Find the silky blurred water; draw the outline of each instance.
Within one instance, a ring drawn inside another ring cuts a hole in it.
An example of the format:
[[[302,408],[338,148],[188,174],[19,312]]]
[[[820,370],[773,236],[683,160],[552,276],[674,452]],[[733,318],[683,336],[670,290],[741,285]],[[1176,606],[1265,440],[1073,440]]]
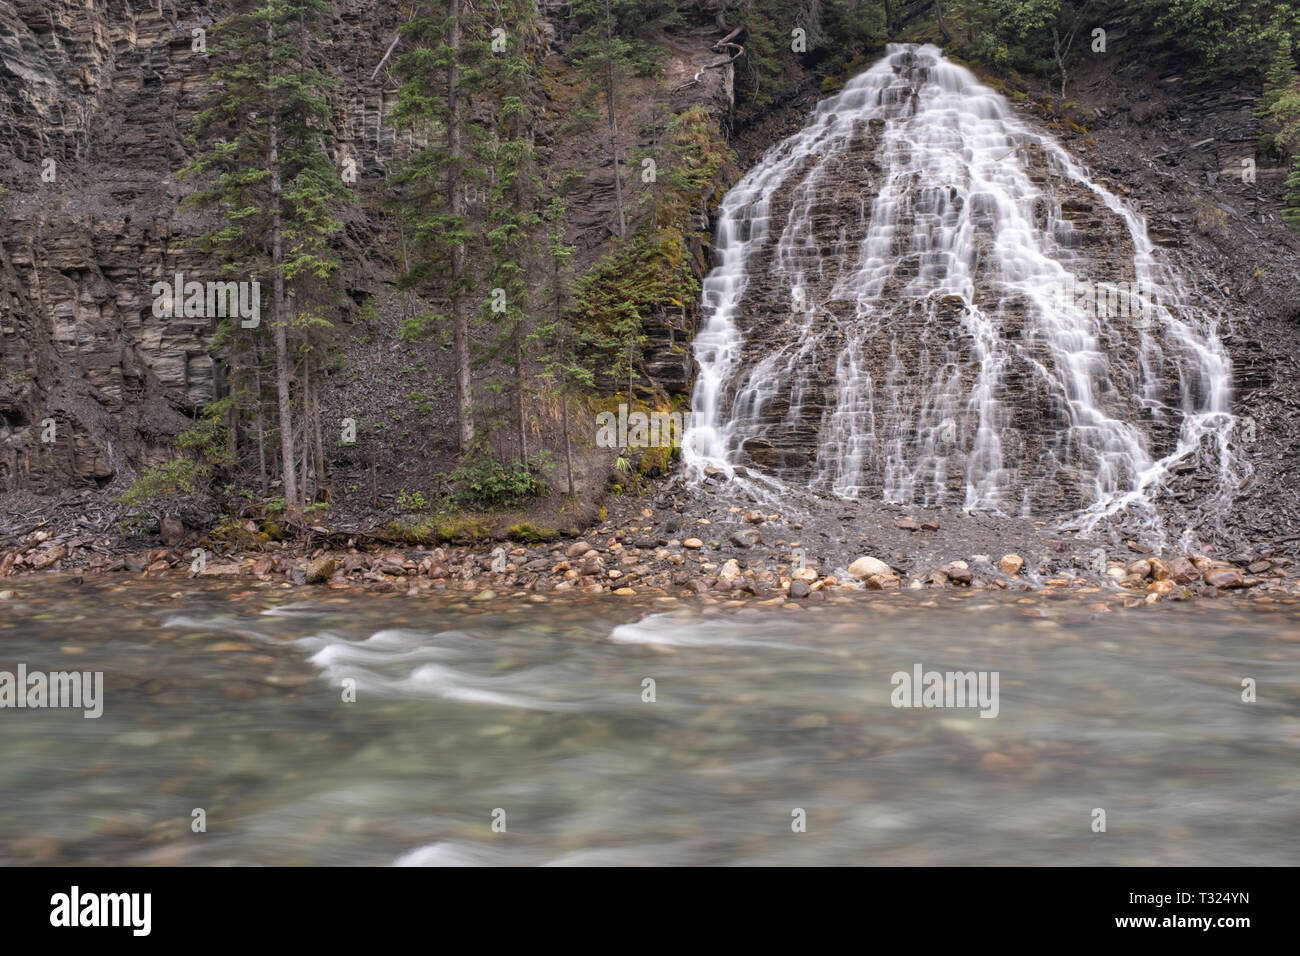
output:
[[[22,584],[17,598],[0,604],[0,670],[103,670],[105,713],[95,721],[77,711],[0,709],[0,864],[476,864],[1078,864],[1293,865],[1300,861],[1300,609],[1207,603],[1103,612],[1085,598],[942,593],[880,594],[805,609],[718,607],[627,599],[440,605],[425,597],[184,585],[174,581],[72,585],[51,578]],[[927,670],[999,672],[999,714],[990,720],[971,709],[893,707],[891,674]],[[1256,680],[1258,701],[1242,702],[1242,679]],[[206,832],[191,831],[194,809],[206,813]],[[1106,833],[1092,832],[1095,808],[1106,813]],[[793,832],[794,810],[804,810],[807,832]],[[347,681],[355,682],[355,703],[342,700]]]

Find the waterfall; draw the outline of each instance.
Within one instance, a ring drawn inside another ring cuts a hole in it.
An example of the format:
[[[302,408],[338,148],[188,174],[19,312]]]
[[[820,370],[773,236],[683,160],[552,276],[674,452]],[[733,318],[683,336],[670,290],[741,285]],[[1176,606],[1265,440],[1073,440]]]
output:
[[[783,488],[810,488],[822,494],[1066,519],[1088,529],[1107,517],[1138,515],[1145,531],[1158,530],[1157,498],[1177,463],[1192,460],[1215,475],[1206,494],[1224,494],[1232,484],[1230,368],[1216,325],[1150,241],[1139,213],[1098,183],[1049,136],[1016,117],[1006,100],[932,46],[890,45],[885,58],[819,105],[804,129],[769,150],[720,205],[714,267],[702,284],[702,326],[694,342],[698,371],[683,459],[696,477],[709,465],[732,475],[739,464]]]

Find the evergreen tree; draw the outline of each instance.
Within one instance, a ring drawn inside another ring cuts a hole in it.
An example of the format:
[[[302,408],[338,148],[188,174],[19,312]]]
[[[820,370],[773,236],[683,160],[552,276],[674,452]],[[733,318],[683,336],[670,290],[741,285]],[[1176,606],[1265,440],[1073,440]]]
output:
[[[482,18],[463,0],[448,0],[444,16],[433,2],[421,4],[401,32],[413,47],[397,60],[396,69],[403,81],[393,119],[411,125],[428,144],[418,149],[394,178],[393,187],[405,233],[417,253],[408,261],[404,284],[428,292],[439,283],[447,304],[447,314],[419,316],[416,332],[445,320],[452,326],[456,390],[458,448],[466,454],[476,440],[471,376],[470,299],[476,282],[468,263],[473,231],[467,217],[465,188],[479,178],[472,163],[473,149],[466,142],[466,133],[476,139],[475,128],[466,122],[469,94],[481,86],[480,64],[487,45]]]
[[[334,212],[348,194],[327,154],[329,108],[324,95],[331,81],[312,67],[310,51],[314,17],[329,8],[322,0],[256,0],[221,23],[215,52],[222,60],[211,101],[195,118],[196,134],[221,136],[182,173],[201,177],[202,185],[185,200],[190,204],[220,213],[220,224],[198,238],[198,246],[220,256],[229,275],[249,274],[272,280],[270,331],[273,346],[281,473],[287,505],[303,506],[295,454],[293,407],[294,372],[289,337],[296,320],[289,294],[316,286],[338,266],[328,238],[339,228]]]
[[[535,256],[538,194],[537,165],[529,100],[537,76],[532,57],[540,39],[540,25],[532,0],[502,0],[497,7],[492,52],[488,59],[487,89],[493,96],[493,144],[486,157],[491,164],[493,183],[487,227],[487,284],[491,292],[485,305],[486,318],[497,326],[496,343],[483,354],[484,361],[498,360],[511,369],[510,381],[502,387],[508,392],[518,463],[528,464],[527,420],[528,401],[526,347],[530,344],[532,303],[528,277]]]
[[[574,484],[570,419],[570,402],[573,391],[590,389],[594,384],[594,375],[582,357],[582,336],[573,324],[568,305],[569,265],[574,249],[566,242],[564,229],[565,203],[559,194],[559,184],[552,184],[552,194],[544,215],[547,232],[547,254],[550,277],[546,292],[548,301],[544,319],[539,323],[536,332],[540,343],[541,385],[549,388],[561,403],[561,424],[565,458],[567,495],[571,500],[574,496]]]
[[[1291,159],[1293,169],[1285,183],[1288,187],[1282,217],[1291,229],[1300,231],[1300,78],[1295,65],[1293,37],[1276,23],[1271,33],[1274,45],[1274,52],[1265,75],[1264,89],[1257,105],[1257,114],[1274,129],[1263,137],[1265,147],[1277,154]]]
[[[602,92],[606,110],[607,133],[609,138],[617,229],[616,235],[621,239],[628,233],[623,199],[617,103],[620,77],[630,69],[631,43],[617,31],[619,8],[627,5],[625,0],[578,0],[574,5],[574,13],[588,19],[591,25],[576,36],[574,45],[583,68]]]

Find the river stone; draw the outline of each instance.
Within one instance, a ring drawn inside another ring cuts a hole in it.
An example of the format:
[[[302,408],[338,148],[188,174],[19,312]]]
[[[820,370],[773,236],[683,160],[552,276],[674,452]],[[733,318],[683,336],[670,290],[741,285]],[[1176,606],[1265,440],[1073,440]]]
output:
[[[1187,584],[1197,580],[1201,577],[1201,573],[1195,566],[1190,559],[1184,556],[1179,556],[1171,561],[1169,565],[1170,576],[1176,584]]]
[[[797,599],[805,598],[811,593],[809,585],[807,581],[798,579],[794,579],[790,581],[789,592],[789,597]]]
[[[683,543],[683,547],[690,550],[700,550],[705,546],[699,538],[688,538]]]
[[[33,568],[38,570],[46,568],[65,557],[68,549],[62,545],[55,545],[39,550],[27,558],[28,562]]]
[[[1007,554],[1002,557],[999,564],[1002,571],[1009,576],[1015,576],[1020,572],[1024,565],[1024,558],[1016,554]]]
[[[790,574],[791,580],[798,580],[810,584],[817,580],[817,572],[813,568],[805,567],[794,571]]]
[[[730,536],[730,541],[734,546],[742,548],[748,548],[752,547],[758,543],[760,539],[760,533],[754,529],[743,529],[733,532]]]
[[[326,552],[313,559],[308,565],[306,573],[306,582],[310,584],[327,582],[336,569],[336,559],[332,553]]]
[[[733,582],[740,577],[741,573],[736,559],[729,559],[724,564],[718,574],[719,581]]]
[[[888,575],[893,573],[890,566],[876,558],[869,556],[862,556],[853,562],[848,569],[849,574],[861,581],[876,575]]]
[[[872,575],[866,578],[864,582],[866,588],[872,590],[887,590],[898,589],[901,585],[901,580],[898,575],[891,573],[881,573]]]
[[[944,569],[948,577],[952,582],[960,584],[970,584],[973,576],[966,562],[960,561],[954,561]]]
[[[1150,575],[1152,568],[1151,563],[1145,559],[1140,559],[1131,563],[1125,570],[1126,576],[1132,576],[1140,579],[1144,579]]]
[[[591,545],[585,541],[577,541],[570,545],[566,551],[566,557],[571,558],[579,557],[592,550]]]
[[[1215,588],[1220,589],[1241,588],[1244,583],[1244,578],[1240,570],[1228,568],[1215,568],[1205,572],[1204,579],[1205,583]]]

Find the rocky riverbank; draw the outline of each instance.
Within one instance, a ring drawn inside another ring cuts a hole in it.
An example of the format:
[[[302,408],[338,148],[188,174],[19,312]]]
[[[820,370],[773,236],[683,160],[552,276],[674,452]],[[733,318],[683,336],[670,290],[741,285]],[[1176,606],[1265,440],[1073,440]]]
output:
[[[622,499],[607,520],[582,534],[543,542],[489,541],[468,545],[402,546],[373,535],[347,534],[316,526],[298,540],[266,541],[235,549],[166,521],[161,530],[165,541],[142,547],[141,543],[37,530],[0,555],[0,579],[38,572],[60,572],[73,578],[116,574],[188,579],[222,579],[340,590],[404,591],[412,595],[463,592],[470,601],[510,596],[536,600],[562,595],[671,596],[775,605],[821,601],[854,592],[947,589],[1095,594],[1100,605],[1151,603],[1245,593],[1284,601],[1300,594],[1292,558],[1266,551],[1225,555],[1156,551],[1133,541],[1110,545],[1025,520],[811,498],[785,513],[765,507],[741,486],[712,477],[700,489],[689,489],[679,476],[662,484],[653,496]]]

